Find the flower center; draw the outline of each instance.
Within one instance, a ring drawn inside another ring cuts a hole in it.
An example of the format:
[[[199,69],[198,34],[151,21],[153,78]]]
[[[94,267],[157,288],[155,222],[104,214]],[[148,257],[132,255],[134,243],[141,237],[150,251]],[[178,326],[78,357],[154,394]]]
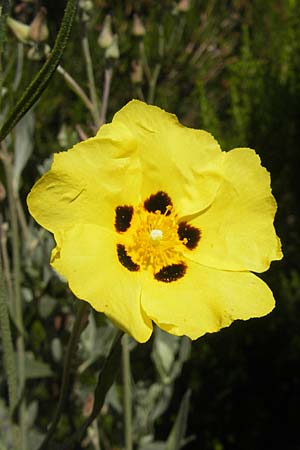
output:
[[[170,198],[165,192],[160,191],[145,200],[144,204],[136,207],[126,205],[117,207],[115,211],[115,228],[119,235],[119,242],[117,245],[117,255],[120,263],[128,270],[134,272],[141,270],[141,269],[150,271],[156,280],[166,282],[176,281],[185,275],[187,268],[187,264],[185,260],[184,253],[187,249],[193,251],[197,246],[200,239],[201,233],[199,229],[190,225],[184,221],[179,221]]]
[[[143,207],[136,207],[134,213],[130,227],[124,235],[122,240],[128,253],[134,262],[144,269],[149,269],[155,273],[162,269],[162,268],[171,264],[178,263],[182,261],[183,242],[179,238],[177,231],[178,226],[175,214],[172,213],[168,215],[162,214],[158,211],[154,212],[145,211]]]

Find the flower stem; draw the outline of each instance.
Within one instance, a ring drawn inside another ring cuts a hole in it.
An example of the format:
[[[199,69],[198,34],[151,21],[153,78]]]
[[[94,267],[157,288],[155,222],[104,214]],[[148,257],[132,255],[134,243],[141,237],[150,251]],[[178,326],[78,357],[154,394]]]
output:
[[[64,407],[67,396],[69,382],[72,363],[74,356],[74,354],[76,351],[79,338],[86,324],[88,315],[89,307],[88,302],[80,301],[76,317],[68,344],[65,358],[64,363],[61,389],[57,407],[52,423],[48,431],[44,440],[38,450],[43,450],[47,448],[57,427],[61,417]]]
[[[123,335],[122,348],[122,359],[123,379],[124,395],[123,393],[124,407],[124,424],[125,450],[132,450],[133,446],[132,439],[132,407],[131,384],[130,356],[129,342],[129,338],[127,334]]]

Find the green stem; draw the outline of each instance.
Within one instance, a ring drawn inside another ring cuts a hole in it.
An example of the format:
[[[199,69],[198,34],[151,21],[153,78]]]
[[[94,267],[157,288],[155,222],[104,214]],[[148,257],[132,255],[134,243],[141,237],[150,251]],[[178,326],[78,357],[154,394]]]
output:
[[[94,76],[93,66],[87,34],[85,33],[82,38],[82,45],[83,53],[86,65],[87,74],[90,96],[93,106],[93,110],[92,114],[95,126],[98,128],[99,126],[99,116],[100,118],[99,109],[99,103],[96,88]]]
[[[76,12],[78,0],[68,0],[62,22],[53,49],[48,58],[38,73],[26,89],[24,93],[18,101],[15,107],[9,111],[8,115],[0,131],[0,143],[24,115],[37,101],[47,86],[55,72],[67,44],[70,34],[71,29],[73,24]]]
[[[14,350],[12,341],[8,310],[6,299],[6,293],[2,263],[1,258],[0,259],[0,326],[2,337],[2,344],[4,359],[4,365],[7,379],[8,387],[9,409],[11,417],[17,402],[17,375],[14,354]]]
[[[129,338],[126,333],[123,337],[122,346],[122,360],[123,380],[123,384],[124,416],[124,423],[125,431],[124,429],[125,439],[125,450],[132,450],[133,446],[132,437],[132,406],[131,383],[130,356],[129,342]]]
[[[86,325],[89,308],[89,304],[83,301],[80,301],[76,317],[68,344],[65,358],[64,363],[61,389],[57,407],[52,423],[48,431],[44,440],[40,446],[38,450],[43,450],[47,448],[58,425],[64,408],[67,396],[69,386],[70,374],[72,365],[72,361],[74,357],[74,353],[76,352],[77,346],[81,333]]]

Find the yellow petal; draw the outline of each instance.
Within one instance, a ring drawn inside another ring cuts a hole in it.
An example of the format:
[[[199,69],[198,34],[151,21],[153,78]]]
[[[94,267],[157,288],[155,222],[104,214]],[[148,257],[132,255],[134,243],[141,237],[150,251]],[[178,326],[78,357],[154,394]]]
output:
[[[50,231],[55,232],[71,226],[75,223],[93,223],[112,229],[114,221],[115,207],[119,205],[136,203],[141,200],[139,196],[141,179],[140,169],[138,160],[134,156],[135,149],[133,142],[126,142],[128,145],[116,145],[108,138],[91,138],[74,146],[72,150],[55,154],[51,170],[44,175],[33,187],[27,199],[29,211],[39,224]],[[123,189],[126,184],[126,193]]]
[[[52,257],[52,266],[68,280],[70,288],[77,297],[87,301],[98,311],[103,312],[121,328],[129,333],[139,342],[144,342],[148,340],[152,332],[152,323],[142,309],[140,299],[141,293],[140,272],[130,272],[122,266],[118,260],[116,248],[117,243],[115,234],[103,228],[93,225],[76,225],[62,234],[57,239],[59,247],[54,250]]]
[[[99,130],[98,136],[117,135],[121,142],[120,128],[128,141],[128,131],[132,134],[137,146],[137,152],[140,159],[142,174],[142,198],[146,198],[159,191],[164,191],[171,197],[180,215],[189,215],[205,208],[211,203],[220,184],[219,166],[222,165],[223,155],[218,144],[210,134],[204,131],[185,127],[179,123],[175,115],[170,114],[155,106],[148,105],[136,100],[130,102],[115,115],[112,123]],[[127,134],[124,130],[124,124],[127,128]]]
[[[276,235],[273,223],[276,210],[276,203],[271,191],[269,173],[261,166],[259,157],[253,150],[242,148],[227,152],[223,168],[223,181],[212,205],[191,223],[201,229],[201,238],[197,248],[191,252],[187,252],[187,256],[200,263],[212,267],[227,270],[251,270],[259,273],[267,270],[272,260],[278,260],[282,258],[282,254],[279,239]]]
[[[179,280],[168,283],[159,282],[147,276],[144,281],[142,292],[142,305],[148,316],[164,330],[174,335],[185,335],[195,339],[208,332],[215,332],[231,324],[233,320],[240,319],[245,320],[254,317],[260,317],[265,315],[273,309],[274,303],[272,292],[264,282],[256,276],[249,272],[234,272],[217,270],[205,267],[195,263],[190,263],[185,276]]]

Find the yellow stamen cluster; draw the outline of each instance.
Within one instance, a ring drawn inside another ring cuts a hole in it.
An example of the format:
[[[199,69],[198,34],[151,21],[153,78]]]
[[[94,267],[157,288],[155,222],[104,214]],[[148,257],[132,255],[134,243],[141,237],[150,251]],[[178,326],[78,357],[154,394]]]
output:
[[[136,207],[134,212],[130,227],[124,236],[124,243],[127,253],[135,263],[140,265],[144,269],[152,269],[154,273],[158,272],[164,267],[181,262],[183,258],[182,254],[184,242],[179,239],[177,231],[178,225],[175,213],[172,212],[171,207],[168,207],[167,211],[164,215],[160,211],[152,212],[148,212],[142,207]]]

